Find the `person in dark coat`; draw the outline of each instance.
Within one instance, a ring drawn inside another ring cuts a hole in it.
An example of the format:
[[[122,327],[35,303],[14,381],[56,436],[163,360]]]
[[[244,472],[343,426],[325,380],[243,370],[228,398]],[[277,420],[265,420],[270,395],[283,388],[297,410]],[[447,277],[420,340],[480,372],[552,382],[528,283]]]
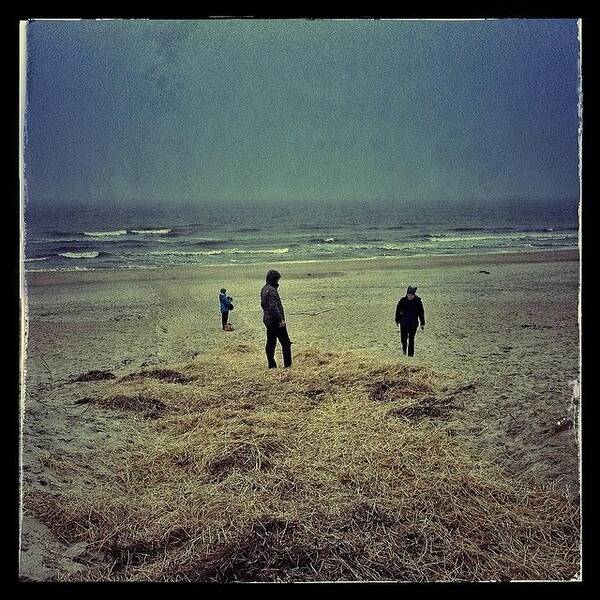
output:
[[[278,292],[279,282],[281,275],[277,270],[269,270],[266,276],[266,282],[261,291],[261,305],[263,312],[263,322],[266,328],[266,335],[267,337],[265,349],[269,368],[276,368],[277,364],[275,360],[275,351],[278,339],[282,349],[284,363],[284,367],[291,367],[292,363],[291,342],[288,334],[283,306]]]
[[[220,291],[219,298],[220,310],[222,317],[222,326],[223,330],[227,330],[229,312],[233,307],[233,300],[230,296],[226,295],[226,289],[222,288]]]
[[[395,322],[400,325],[400,333],[403,352],[409,356],[414,356],[414,339],[420,320],[421,328],[424,331],[425,323],[425,316],[423,304],[421,298],[416,295],[417,287],[409,286],[406,295],[400,299],[396,307]]]

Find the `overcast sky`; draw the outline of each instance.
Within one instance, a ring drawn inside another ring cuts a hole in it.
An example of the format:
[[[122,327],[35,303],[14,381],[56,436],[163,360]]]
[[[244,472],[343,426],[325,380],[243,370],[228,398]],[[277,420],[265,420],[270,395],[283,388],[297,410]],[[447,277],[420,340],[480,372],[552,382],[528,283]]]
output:
[[[37,21],[28,24],[26,177],[30,205],[52,202],[92,205],[117,202],[125,205],[239,200],[252,199],[258,202],[317,201],[460,201],[548,200],[571,203],[578,198],[578,45],[576,21],[511,20],[458,22],[408,21],[222,21]]]

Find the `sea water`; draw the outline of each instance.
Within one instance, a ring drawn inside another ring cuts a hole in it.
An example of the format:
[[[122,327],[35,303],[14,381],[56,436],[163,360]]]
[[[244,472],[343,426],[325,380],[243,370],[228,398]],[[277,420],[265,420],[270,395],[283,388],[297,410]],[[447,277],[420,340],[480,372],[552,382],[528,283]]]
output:
[[[101,206],[89,207],[64,206],[26,207],[24,227],[25,270],[50,270],[138,268],[184,265],[232,265],[258,262],[311,261],[428,255],[527,251],[578,247],[577,202],[476,205],[402,205],[391,202],[354,204],[335,203],[282,205],[222,202],[183,207],[166,201],[162,206],[144,207]]]

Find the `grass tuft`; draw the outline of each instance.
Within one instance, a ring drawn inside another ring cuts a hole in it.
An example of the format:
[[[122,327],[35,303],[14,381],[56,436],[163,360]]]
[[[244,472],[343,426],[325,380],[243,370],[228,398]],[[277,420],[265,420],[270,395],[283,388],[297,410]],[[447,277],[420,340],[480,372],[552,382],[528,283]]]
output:
[[[106,409],[127,411],[127,415],[153,415],[133,442],[102,449],[102,472],[96,472],[94,457],[89,460],[86,476],[99,482],[95,488],[74,485],[58,494],[34,490],[25,496],[25,509],[34,513],[67,543],[86,542],[90,558],[88,570],[64,578],[121,581],[462,581],[539,579],[566,580],[577,577],[579,565],[579,509],[567,495],[551,487],[535,486],[510,477],[496,466],[470,454],[459,438],[447,435],[443,421],[461,406],[461,394],[472,386],[416,366],[378,360],[365,353],[298,352],[293,369],[266,370],[260,349],[239,345],[159,371],[185,376],[185,387],[177,377],[133,376],[109,383],[93,403]],[[52,457],[53,469],[69,463]]]

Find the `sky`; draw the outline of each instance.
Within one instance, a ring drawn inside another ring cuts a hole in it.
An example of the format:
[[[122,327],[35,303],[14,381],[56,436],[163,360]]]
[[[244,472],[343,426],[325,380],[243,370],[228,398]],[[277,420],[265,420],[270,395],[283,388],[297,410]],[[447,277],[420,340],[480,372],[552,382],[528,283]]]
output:
[[[197,21],[32,21],[27,26],[26,129],[25,162],[28,202],[32,206],[158,206],[215,202],[298,203],[347,202],[498,203],[512,201],[576,202],[579,196],[578,165],[578,41],[576,20],[392,21],[362,20],[317,21],[205,20]]]

